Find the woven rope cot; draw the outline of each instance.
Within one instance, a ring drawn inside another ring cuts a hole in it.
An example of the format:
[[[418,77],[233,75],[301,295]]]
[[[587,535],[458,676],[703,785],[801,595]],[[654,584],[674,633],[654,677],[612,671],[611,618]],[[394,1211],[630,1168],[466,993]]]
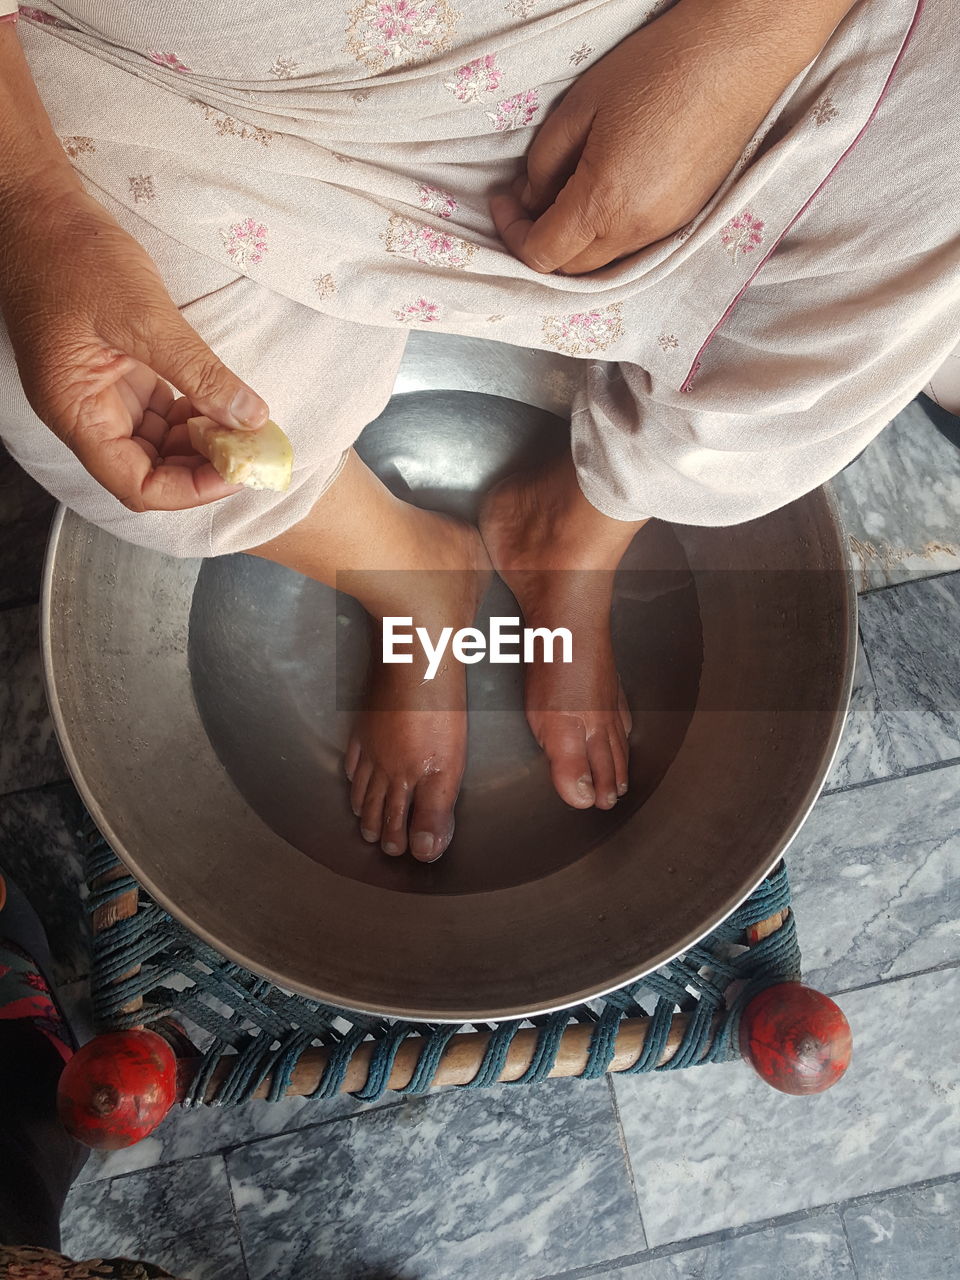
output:
[[[275,1102],[290,1094],[326,1099],[345,1089],[361,1100],[374,1101],[388,1089],[418,1094],[439,1083],[479,1089],[499,1083],[535,1084],[551,1076],[574,1075],[591,1080],[613,1070],[630,1074],[672,1070],[732,1060],[740,1054],[741,1022],[760,994],[798,989],[836,1008],[824,997],[799,986],[801,961],[786,869],[782,861],[742,905],[705,939],[648,976],[592,1001],[546,1015],[491,1024],[431,1025],[378,1017],[320,1003],[282,989],[219,955],[149,899],[88,819],[83,835],[90,910],[94,926],[93,1007],[98,1032],[109,1034],[149,1028],[167,1039],[177,1056],[177,1098],[184,1107],[235,1106],[257,1097]]]

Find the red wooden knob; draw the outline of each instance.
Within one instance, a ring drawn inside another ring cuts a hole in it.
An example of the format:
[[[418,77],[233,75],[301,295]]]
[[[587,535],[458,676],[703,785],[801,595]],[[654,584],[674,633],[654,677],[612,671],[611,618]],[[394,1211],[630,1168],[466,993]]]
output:
[[[852,1040],[850,1027],[842,1011],[829,997],[798,982],[786,982],[764,989],[750,1002],[742,1014],[740,1026],[740,1052],[766,1082],[782,1092],[799,1095],[821,1092],[831,1087],[842,1077],[851,1060]]]
[[[167,1040],[145,1028],[101,1034],[78,1050],[65,1066],[58,1086],[58,1111],[65,1128],[79,1141],[93,1148],[115,1149],[133,1145],[154,1130],[168,1113],[176,1098],[177,1075],[175,1055]]]

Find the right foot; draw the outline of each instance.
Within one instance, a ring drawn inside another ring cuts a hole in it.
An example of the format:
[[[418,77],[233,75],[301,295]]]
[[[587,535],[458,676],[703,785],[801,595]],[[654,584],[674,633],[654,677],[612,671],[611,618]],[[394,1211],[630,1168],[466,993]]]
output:
[[[351,784],[351,803],[365,841],[379,844],[385,854],[397,857],[408,850],[418,861],[433,862],[448,848],[454,831],[454,809],[466,761],[467,724],[465,667],[447,652],[433,680],[425,681],[423,652],[415,645],[413,664],[383,664],[375,654],[365,708],[354,723],[345,759],[346,774]],[[490,577],[489,560],[476,529],[450,517],[418,510],[415,518],[423,525],[424,569],[374,575],[375,602],[366,592],[357,592],[374,616],[413,616],[412,627],[425,626],[434,642],[442,626],[461,628],[471,624]],[[398,599],[385,599],[394,589]],[[379,645],[379,625],[374,626]]]

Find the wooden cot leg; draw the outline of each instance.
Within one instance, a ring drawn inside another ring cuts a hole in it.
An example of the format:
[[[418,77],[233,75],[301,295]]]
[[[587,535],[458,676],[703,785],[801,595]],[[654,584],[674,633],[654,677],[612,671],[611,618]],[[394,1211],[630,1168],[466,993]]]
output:
[[[740,1052],[768,1084],[782,1092],[799,1095],[822,1092],[836,1084],[850,1065],[852,1050],[851,1030],[843,1012],[829,997],[799,982],[785,982],[766,988],[751,1000],[742,1014],[740,1028]],[[773,934],[782,926],[789,913],[789,908],[745,930],[747,941],[752,945]]]
[[[80,1048],[65,1066],[58,1085],[58,1109],[63,1126],[79,1141],[94,1148],[113,1149],[132,1145],[148,1135],[165,1117],[176,1099],[176,1057],[169,1043],[155,1032],[139,1026],[128,1030],[102,1033]],[[96,935],[115,922],[135,916],[139,905],[139,891],[134,887],[93,912],[92,928]],[[127,874],[124,867],[117,867],[95,880],[93,888],[102,888]],[[124,1006],[124,1012],[136,1013],[143,1005],[139,996]],[[120,981],[139,973],[139,965],[122,975]]]

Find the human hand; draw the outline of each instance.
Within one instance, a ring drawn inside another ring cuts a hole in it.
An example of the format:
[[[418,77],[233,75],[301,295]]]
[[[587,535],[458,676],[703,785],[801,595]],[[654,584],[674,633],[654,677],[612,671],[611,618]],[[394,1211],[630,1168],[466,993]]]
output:
[[[238,492],[239,486],[225,485],[209,462],[192,448],[185,422],[194,413],[235,428],[254,429],[268,418],[268,406],[227,369],[181,316],[147,253],[98,203],[81,190],[69,188],[19,210],[14,223],[6,222],[0,256],[0,302],[27,398],[40,419],[73,450],[90,474],[132,511],[181,510],[205,504]],[[184,394],[178,400],[167,382]]]
[[[734,5],[716,5],[713,0],[683,0],[605,55],[573,84],[539,129],[527,156],[526,175],[491,200],[491,213],[507,249],[536,271],[578,274],[601,268],[676,231],[700,212],[734,166],[752,135],[784,88],[804,65],[809,41],[800,46],[753,31],[745,34]]]

